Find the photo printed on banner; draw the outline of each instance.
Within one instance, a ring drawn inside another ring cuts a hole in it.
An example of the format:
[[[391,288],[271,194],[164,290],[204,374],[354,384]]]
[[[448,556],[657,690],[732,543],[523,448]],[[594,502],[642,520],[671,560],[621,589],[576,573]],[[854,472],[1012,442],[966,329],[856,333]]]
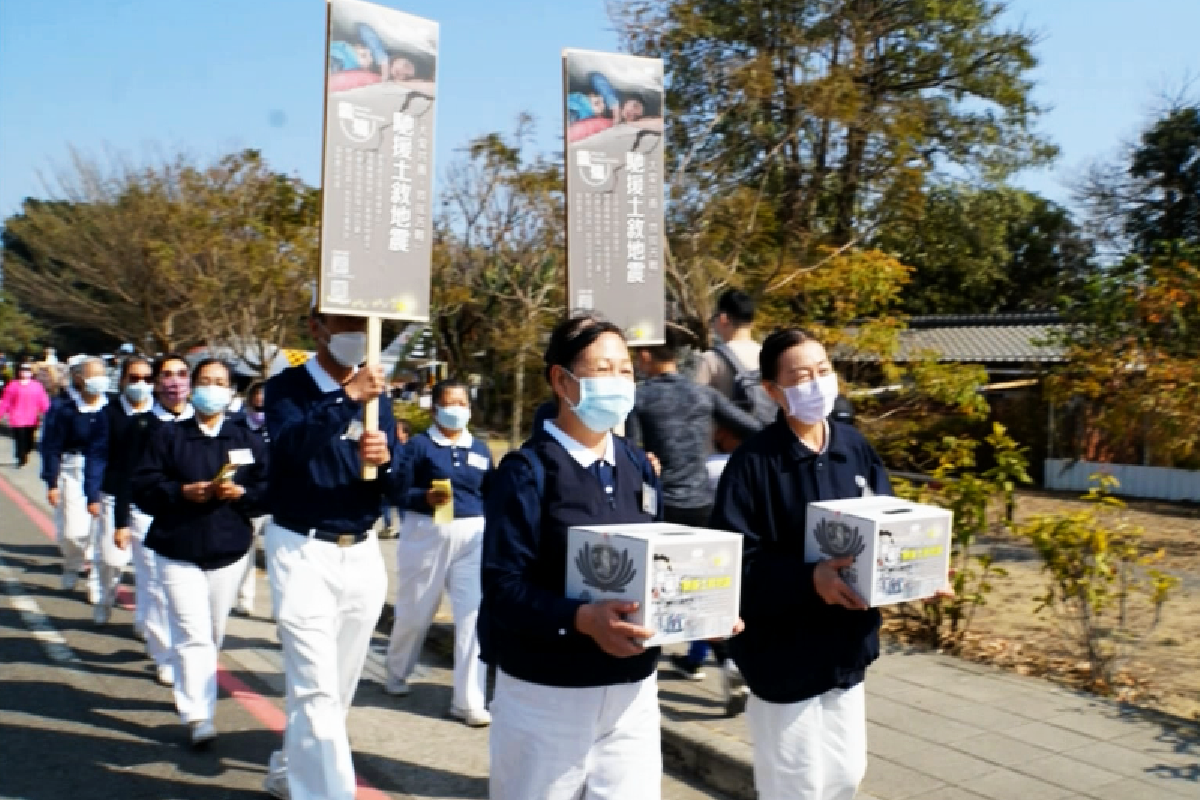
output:
[[[433,141],[438,37],[438,23],[359,0],[330,0],[327,51],[327,82],[319,307],[322,312],[410,320],[428,320],[432,244]]]
[[[563,52],[568,226],[568,303],[573,311],[594,310],[624,329],[631,345],[661,343],[664,338],[663,215],[663,71],[662,60],[570,49]]]

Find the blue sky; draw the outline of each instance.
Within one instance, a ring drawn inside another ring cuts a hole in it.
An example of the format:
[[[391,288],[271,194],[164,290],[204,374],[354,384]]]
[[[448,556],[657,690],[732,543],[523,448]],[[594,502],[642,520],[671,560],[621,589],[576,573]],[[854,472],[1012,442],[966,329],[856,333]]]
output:
[[[204,158],[242,147],[260,148],[275,169],[297,173],[314,184],[319,180],[323,75],[324,1],[315,0],[1,0],[0,5],[0,217],[15,212],[26,195],[45,196],[38,174],[65,160],[70,145],[96,155],[111,150],[137,157],[153,150],[183,150]],[[1194,42],[1200,23],[1198,0],[1012,0],[1010,18],[1043,33],[1037,99],[1053,107],[1041,126],[1063,149],[1055,169],[1021,176],[1023,184],[1061,201],[1068,199],[1061,182],[1092,158],[1105,155],[1134,134],[1159,92],[1179,87],[1185,77],[1200,78],[1200,54]],[[472,135],[510,127],[518,112],[530,110],[540,119],[540,141],[546,150],[558,147],[561,48],[615,49],[616,43],[602,0],[389,0],[388,5],[441,22],[437,163],[443,166]]]

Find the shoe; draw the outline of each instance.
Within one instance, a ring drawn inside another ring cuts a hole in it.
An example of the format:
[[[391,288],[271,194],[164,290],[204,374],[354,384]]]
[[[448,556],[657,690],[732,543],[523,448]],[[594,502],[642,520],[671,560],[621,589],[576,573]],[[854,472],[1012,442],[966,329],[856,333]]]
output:
[[[100,604],[102,599],[100,590],[98,586],[89,585],[88,590],[88,600],[90,604],[95,606]]]
[[[76,588],[78,581],[78,577],[77,573],[67,571],[63,573],[61,577],[61,587],[63,591],[72,591]]]
[[[175,682],[174,668],[169,665],[159,665],[156,671],[156,679],[159,684],[168,687],[173,687]]]
[[[191,742],[193,747],[201,747],[208,744],[217,737],[217,731],[211,720],[199,720],[189,723],[191,730]]]
[[[491,715],[487,710],[481,709],[476,710],[470,709],[461,709],[452,705],[449,712],[450,717],[464,722],[467,726],[475,728],[482,727],[488,727],[491,723]]]
[[[669,660],[674,669],[680,673],[688,680],[699,681],[703,680],[706,676],[700,666],[688,660],[685,655],[676,654],[670,656]]]
[[[290,800],[290,793],[285,772],[269,772],[265,778],[263,784],[264,790],[271,796],[280,800]]]
[[[384,688],[385,693],[391,696],[398,697],[405,697],[411,695],[411,686],[406,680],[396,679],[388,677],[385,683]]]
[[[138,640],[145,643],[147,639],[147,635],[144,627],[140,625],[135,624],[133,628],[134,635]]]
[[[744,712],[748,701],[748,688],[740,671],[732,660],[727,660],[721,667],[721,687],[727,716],[734,717]]]
[[[109,622],[111,615],[111,607],[101,602],[94,607],[93,616],[93,622],[97,625],[105,625]]]
[[[231,611],[236,615],[242,617],[253,617],[253,608],[252,604],[244,603],[239,602]]]

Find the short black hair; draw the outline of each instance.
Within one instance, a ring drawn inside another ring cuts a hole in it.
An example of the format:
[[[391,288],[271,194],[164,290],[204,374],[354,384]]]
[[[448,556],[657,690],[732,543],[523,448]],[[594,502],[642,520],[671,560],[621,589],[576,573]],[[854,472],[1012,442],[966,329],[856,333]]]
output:
[[[254,395],[260,391],[264,391],[264,401],[265,399],[265,394],[266,382],[262,380],[256,380],[250,384],[245,393],[245,399],[248,404],[252,402]]]
[[[683,345],[683,336],[673,328],[667,327],[664,333],[664,340],[661,344],[645,346],[645,348],[654,362],[662,364],[676,362]]]
[[[779,372],[779,359],[782,354],[792,348],[810,341],[818,341],[813,335],[799,328],[793,327],[775,331],[769,335],[763,343],[760,351],[759,364],[761,379],[773,382],[777,380]]]
[[[544,356],[546,378],[549,383],[552,366],[558,366],[571,372],[579,355],[602,335],[606,333],[613,333],[625,340],[625,335],[621,328],[593,313],[585,313],[571,316],[553,328]]]
[[[190,380],[194,386],[197,382],[199,374],[205,367],[215,364],[220,365],[226,371],[228,380],[232,385],[234,378],[233,371],[229,363],[222,359],[214,357],[206,357],[198,362],[192,370]]]
[[[434,405],[439,405],[442,401],[446,392],[452,389],[468,389],[467,385],[463,381],[456,379],[445,379],[435,384],[431,391],[431,398]]]
[[[163,370],[168,363],[174,361],[182,362],[186,367],[188,362],[183,356],[176,353],[170,353],[159,356],[153,363],[153,379],[157,382]]]
[[[749,295],[739,289],[728,289],[719,297],[717,305],[717,313],[725,315],[735,326],[742,327],[753,323],[756,312],[755,303]]]
[[[127,380],[130,369],[137,364],[143,364],[151,367],[152,371],[152,381],[153,379],[153,372],[154,366],[151,360],[145,356],[135,355],[131,355],[123,360],[119,371],[118,382],[123,383]]]

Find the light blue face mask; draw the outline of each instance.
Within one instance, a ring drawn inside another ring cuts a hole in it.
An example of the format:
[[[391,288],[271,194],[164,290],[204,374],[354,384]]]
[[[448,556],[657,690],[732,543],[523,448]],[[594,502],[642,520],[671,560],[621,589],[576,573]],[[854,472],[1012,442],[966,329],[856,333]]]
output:
[[[220,413],[226,410],[232,400],[232,390],[227,387],[206,385],[197,387],[192,391],[192,404],[198,412],[204,415],[210,415]]]
[[[471,417],[471,408],[460,406],[449,406],[445,407],[437,406],[435,410],[435,420],[439,426],[447,430],[458,431],[465,429]]]
[[[635,404],[636,384],[628,378],[615,376],[579,378],[568,372],[580,385],[580,400],[571,409],[583,424],[590,430],[596,433],[601,433],[612,430],[624,421],[632,410]]]
[[[150,399],[152,395],[153,389],[151,384],[140,381],[127,384],[124,391],[128,400],[135,405],[140,405]]]
[[[104,375],[100,375],[87,378],[84,382],[85,393],[95,396],[103,395],[108,391],[110,384],[109,378]]]

